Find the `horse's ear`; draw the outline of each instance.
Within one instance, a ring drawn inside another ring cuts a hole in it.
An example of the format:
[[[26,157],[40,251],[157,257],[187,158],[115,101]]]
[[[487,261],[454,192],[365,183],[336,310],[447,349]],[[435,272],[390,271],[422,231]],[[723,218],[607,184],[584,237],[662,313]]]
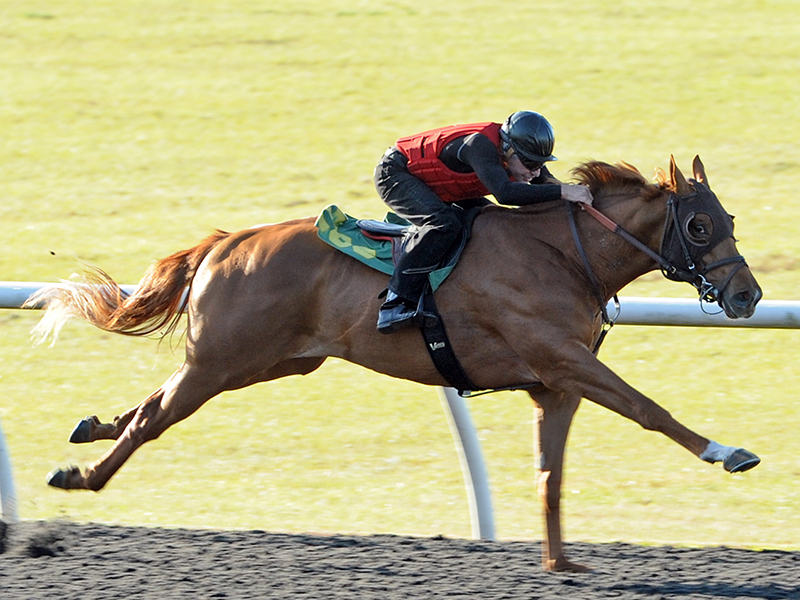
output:
[[[694,177],[697,181],[706,185],[710,187],[707,177],[705,173],[704,166],[700,159],[699,155],[695,155],[693,162],[693,169]]]
[[[670,176],[675,192],[679,195],[686,195],[691,192],[691,188],[683,175],[676,165],[673,154],[670,158]]]

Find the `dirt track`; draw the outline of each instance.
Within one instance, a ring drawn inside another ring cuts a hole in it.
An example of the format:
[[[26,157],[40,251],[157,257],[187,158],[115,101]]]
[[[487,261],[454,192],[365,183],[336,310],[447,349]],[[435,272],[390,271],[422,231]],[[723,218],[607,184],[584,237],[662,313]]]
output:
[[[758,552],[725,548],[685,549],[670,547],[642,547],[625,544],[569,544],[570,558],[596,568],[588,575],[542,573],[538,565],[540,544],[528,542],[485,542],[457,539],[390,536],[326,536],[276,534],[259,531],[207,531],[159,529],[47,522],[25,522],[9,528],[5,536],[0,522],[0,587],[1,599],[206,598],[309,598],[406,599],[427,598],[536,599],[540,598],[599,599],[613,598],[650,599],[800,599],[800,553],[777,551]]]

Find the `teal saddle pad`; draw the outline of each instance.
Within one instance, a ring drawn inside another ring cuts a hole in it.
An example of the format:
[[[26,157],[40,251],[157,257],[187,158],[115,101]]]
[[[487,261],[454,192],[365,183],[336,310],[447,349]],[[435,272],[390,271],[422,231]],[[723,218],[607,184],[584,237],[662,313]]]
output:
[[[389,275],[393,274],[394,270],[393,251],[393,243],[390,238],[382,236],[378,239],[367,236],[359,225],[359,220],[345,213],[337,205],[329,205],[320,214],[315,223],[318,235],[321,239],[333,247],[372,268]],[[428,275],[432,290],[437,289],[454,268],[455,262],[432,272]],[[390,212],[385,216],[384,223],[397,226],[412,226],[409,222]]]

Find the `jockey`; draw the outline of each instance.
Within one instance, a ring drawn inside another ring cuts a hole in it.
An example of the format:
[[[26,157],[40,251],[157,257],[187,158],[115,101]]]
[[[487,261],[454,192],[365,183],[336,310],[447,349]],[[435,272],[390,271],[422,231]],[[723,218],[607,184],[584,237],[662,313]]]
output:
[[[499,204],[517,206],[560,200],[592,204],[592,194],[586,186],[561,183],[550,174],[544,163],[557,160],[553,155],[554,133],[550,123],[540,114],[530,111],[517,111],[502,124],[491,122],[449,126],[398,139],[394,147],[388,149],[375,169],[374,182],[379,195],[394,212],[418,227],[389,282],[386,298],[380,310],[377,328],[382,333],[391,333],[414,325],[420,298],[427,280],[427,274],[435,268],[451,246],[461,236],[462,224],[450,203],[492,194]]]

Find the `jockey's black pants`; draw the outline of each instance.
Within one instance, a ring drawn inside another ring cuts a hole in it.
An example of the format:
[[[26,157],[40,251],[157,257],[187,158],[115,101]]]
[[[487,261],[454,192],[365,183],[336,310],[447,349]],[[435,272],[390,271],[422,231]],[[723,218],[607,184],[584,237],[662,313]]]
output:
[[[409,172],[406,166],[407,158],[395,148],[390,148],[376,167],[374,175],[375,186],[382,200],[397,214],[416,226],[416,231],[407,243],[405,252],[399,261],[387,287],[404,300],[416,301],[424,291],[428,272],[436,268],[452,245],[461,238],[462,224],[454,208],[443,201],[424,183]]]

